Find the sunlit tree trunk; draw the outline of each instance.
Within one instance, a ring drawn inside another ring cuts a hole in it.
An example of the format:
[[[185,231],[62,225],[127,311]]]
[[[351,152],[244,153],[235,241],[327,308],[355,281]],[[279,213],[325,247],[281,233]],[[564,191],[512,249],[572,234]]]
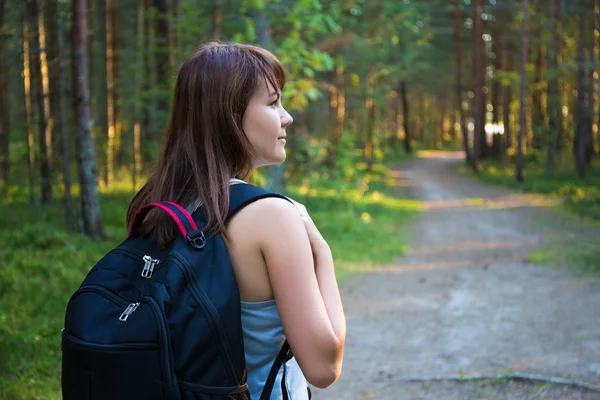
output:
[[[107,120],[108,124],[107,139],[107,160],[105,181],[108,186],[114,179],[115,155],[116,151],[115,147],[116,125],[117,124],[115,112],[116,107],[115,100],[116,96],[115,55],[116,50],[114,38],[114,30],[115,26],[114,19],[115,14],[114,5],[114,0],[106,0],[106,66],[107,88]]]
[[[560,131],[562,124],[562,110],[560,96],[558,86],[559,73],[558,68],[558,48],[561,38],[559,32],[560,14],[561,0],[552,0],[550,20],[551,24],[551,33],[552,35],[548,49],[548,66],[549,72],[547,102],[547,112],[549,119],[549,136],[545,172],[549,173],[554,169],[554,165]]]
[[[64,51],[63,30],[62,21],[59,16],[61,4],[59,1],[54,4],[54,12],[50,13],[56,25],[56,53],[54,53],[56,62],[57,78],[56,92],[54,92],[57,98],[57,119],[60,130],[64,192],[64,211],[67,230],[74,231],[73,210],[73,206],[71,190],[72,181],[70,168],[71,160],[67,128],[66,103],[66,91],[64,63],[62,61],[62,55]]]
[[[526,130],[525,107],[525,101],[526,79],[525,68],[527,59],[528,29],[527,31],[528,17],[528,0],[522,0],[522,15],[521,38],[521,54],[520,77],[520,108],[519,129],[517,141],[517,152],[516,179],[520,182],[524,182],[524,176],[523,137]]]
[[[32,90],[32,82],[30,56],[31,37],[30,32],[28,14],[23,22],[23,75],[25,108],[28,155],[28,172],[29,194],[29,203],[33,205],[37,205],[37,198],[35,194],[35,144],[33,123]]]
[[[222,28],[222,0],[213,0],[213,20],[212,35],[213,39],[220,39],[222,34],[221,32]]]
[[[482,123],[481,114],[485,106],[484,102],[485,98],[482,88],[483,82],[481,72],[483,68],[483,53],[484,47],[482,35],[483,34],[482,7],[482,0],[473,0],[473,68],[472,77],[474,98],[472,110],[472,114],[474,122],[473,138],[474,146],[472,161],[474,170],[478,172],[478,166],[479,162],[485,154],[485,148],[486,144],[484,127]]]
[[[375,105],[371,93],[375,87],[374,69],[371,65],[367,74],[366,85],[366,96],[365,100],[366,118],[366,126],[364,148],[364,156],[365,158],[367,171],[371,170],[373,162],[373,144],[375,125]]]
[[[330,86],[330,124],[329,135],[328,162],[329,170],[332,177],[335,175],[335,167],[337,155],[337,148],[340,138],[343,133],[345,116],[345,96],[343,59],[340,57],[335,57],[335,66],[332,72],[332,83]]]
[[[105,148],[106,140],[108,140],[108,96],[107,92],[108,88],[107,47],[107,29],[109,16],[107,13],[107,0],[99,0],[95,0],[93,4],[94,35],[93,50],[94,75],[90,80],[93,85],[94,102],[95,138],[96,142],[101,148]],[[101,174],[105,184],[107,184],[108,176],[108,152],[101,152],[99,156],[99,161],[102,165]],[[113,0],[108,0],[112,3]]]
[[[492,112],[493,114],[492,121],[495,126],[499,126],[500,122],[500,97],[501,87],[500,82],[496,79],[494,79],[492,85]],[[501,68],[501,61],[502,63],[501,55],[503,51],[503,43],[500,42],[500,35],[493,35],[493,51],[496,56],[493,61],[495,78],[497,73]],[[496,159],[501,158],[502,146],[502,135],[496,130],[495,130],[492,137],[492,141],[491,156]]]
[[[135,107],[135,118],[133,144],[134,156],[132,168],[132,184],[134,193],[137,189],[137,184],[138,174],[141,173],[142,167],[141,145],[142,131],[141,133],[142,125],[143,111],[141,108],[141,102],[138,100]],[[145,25],[144,16],[144,0],[138,0],[137,25],[136,55],[137,67],[140,70],[145,70],[144,60],[145,60],[143,49],[144,43],[144,29]],[[140,98],[144,76],[143,74],[139,79],[136,79],[135,88],[135,94],[136,100]]]
[[[592,17],[590,25],[590,31],[592,34],[588,36],[589,40],[588,47],[588,63],[589,69],[586,96],[587,105],[586,120],[586,133],[585,160],[587,166],[591,165],[592,160],[595,153],[594,142],[594,125],[595,103],[595,83],[598,72],[595,55],[596,45],[596,35],[598,24],[598,20]],[[595,2],[590,0],[590,14],[594,16],[595,8]]]
[[[38,0],[38,22],[39,40],[40,54],[39,52],[42,84],[42,102],[44,111],[45,123],[45,139],[47,150],[50,175],[53,169],[53,164],[54,120],[51,107],[51,99],[54,95],[51,91],[50,80],[49,57],[48,52],[48,31],[47,26],[44,20],[44,9],[42,5],[43,0]]]
[[[472,162],[471,157],[472,157],[468,139],[468,134],[463,105],[463,91],[462,68],[462,20],[460,16],[460,11],[459,0],[454,0],[454,22],[455,38],[456,60],[456,95],[459,117],[459,121],[465,155],[465,162],[469,164],[470,162],[476,169],[476,164]]]
[[[390,140],[390,145],[393,150],[397,150],[398,146],[398,141],[400,137],[401,131],[401,123],[400,110],[401,104],[399,91],[396,90],[391,104],[392,108],[392,119],[393,117],[392,126],[392,134]]]
[[[81,204],[83,232],[91,237],[100,237],[104,234],[100,214],[100,208],[96,177],[96,162],[94,148],[94,144],[90,127],[91,125],[89,107],[89,92],[87,74],[86,42],[87,38],[87,20],[85,0],[72,0],[72,65],[75,101],[74,100],[76,120],[78,124],[77,135],[77,156],[81,197]]]
[[[44,33],[43,24],[40,25],[39,0],[29,0],[29,16],[31,20],[31,25],[35,28],[30,32],[32,45],[30,49],[31,73],[34,78],[34,86],[32,88],[38,111],[38,128],[40,155],[40,165],[41,203],[49,203],[52,199],[52,189],[50,175],[50,167],[49,150],[47,136],[47,127],[48,117],[46,105],[46,94],[44,82],[44,75],[42,69],[42,58],[45,58],[44,39]]]
[[[533,133],[532,146],[535,151],[542,151],[544,139],[547,136],[545,130],[545,116],[542,101],[542,89],[540,88],[542,81],[543,69],[544,45],[540,45],[538,46],[531,46],[531,50],[535,57],[535,78],[533,83],[532,98],[532,115],[531,122]],[[542,36],[540,30],[538,30],[532,34],[539,35],[535,37],[538,37]]]
[[[587,108],[585,102],[586,89],[585,80],[585,53],[584,49],[585,31],[587,25],[585,15],[585,11],[582,6],[579,12],[577,48],[577,120],[574,141],[574,156],[576,171],[580,177],[585,176],[586,171],[585,152],[586,138],[587,134],[586,129],[586,118]]]
[[[54,148],[58,149],[58,140],[60,136],[58,123],[60,118],[58,86],[59,80],[59,67],[60,60],[58,56],[58,17],[57,8],[58,2],[54,1],[43,1],[43,12],[45,16],[46,34],[46,42],[48,89],[49,113],[48,111],[49,121],[48,125],[49,137],[48,146],[51,154],[55,152]],[[52,163],[54,170],[58,172],[62,166],[62,160],[58,154],[52,158]],[[60,153],[57,149],[56,153]]]
[[[503,154],[505,154],[508,148],[512,147],[512,135],[511,112],[511,107],[513,91],[511,85],[509,84],[503,86],[503,117],[504,139]],[[511,55],[508,47],[504,47],[502,57],[503,61],[503,71],[510,71],[512,67],[511,59]]]
[[[5,25],[5,0],[0,0],[0,191],[4,188],[8,180],[9,174],[9,135],[10,131],[9,118],[9,108],[7,100],[6,75],[4,58],[5,44],[4,33],[6,28]]]

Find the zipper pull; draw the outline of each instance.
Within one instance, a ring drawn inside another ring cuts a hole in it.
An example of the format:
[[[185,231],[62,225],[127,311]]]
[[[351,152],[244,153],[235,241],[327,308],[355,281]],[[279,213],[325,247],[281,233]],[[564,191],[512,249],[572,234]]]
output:
[[[133,303],[129,304],[125,310],[121,315],[119,318],[119,320],[125,322],[132,313],[136,310],[139,305],[139,301],[138,303]]]
[[[160,261],[159,259],[152,259],[151,256],[146,255],[143,257],[143,261],[145,262],[141,275],[145,278],[149,279],[152,275],[153,271],[155,267]]]

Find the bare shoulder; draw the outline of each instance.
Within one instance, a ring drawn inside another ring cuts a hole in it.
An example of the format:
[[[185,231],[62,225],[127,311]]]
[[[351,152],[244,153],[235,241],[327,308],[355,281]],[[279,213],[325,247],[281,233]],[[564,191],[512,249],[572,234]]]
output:
[[[286,225],[295,221],[301,224],[301,218],[299,213],[295,206],[289,201],[285,199],[277,197],[269,197],[257,200],[240,210],[231,220],[243,221],[249,223],[257,224],[258,230],[264,230],[264,226]]]

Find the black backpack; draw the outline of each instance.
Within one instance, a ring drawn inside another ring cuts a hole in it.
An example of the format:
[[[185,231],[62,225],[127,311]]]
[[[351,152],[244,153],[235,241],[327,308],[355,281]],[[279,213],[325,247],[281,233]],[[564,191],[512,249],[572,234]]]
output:
[[[171,202],[160,202],[143,206],[135,216],[132,228],[138,225],[151,208],[158,207],[168,213],[177,224],[181,234],[165,249],[157,249],[154,234],[147,237],[130,237],[96,263],[67,305],[62,340],[62,388],[64,400],[220,400],[225,399],[246,400],[250,398],[246,381],[239,291],[228,253],[221,235],[205,236],[201,229],[206,223],[202,208],[189,215],[183,207]],[[246,205],[265,197],[286,197],[248,184],[233,184],[230,190],[229,218]],[[274,363],[260,399],[269,399],[276,376],[282,364],[292,356],[286,341]],[[283,383],[283,398],[288,397]]]

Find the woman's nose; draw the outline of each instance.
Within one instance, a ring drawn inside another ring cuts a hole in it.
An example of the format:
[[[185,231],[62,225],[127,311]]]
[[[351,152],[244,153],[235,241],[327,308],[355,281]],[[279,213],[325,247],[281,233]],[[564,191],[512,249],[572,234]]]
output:
[[[283,110],[283,114],[281,120],[282,127],[284,127],[284,128],[292,123],[293,123],[293,119],[291,115],[284,109]]]

